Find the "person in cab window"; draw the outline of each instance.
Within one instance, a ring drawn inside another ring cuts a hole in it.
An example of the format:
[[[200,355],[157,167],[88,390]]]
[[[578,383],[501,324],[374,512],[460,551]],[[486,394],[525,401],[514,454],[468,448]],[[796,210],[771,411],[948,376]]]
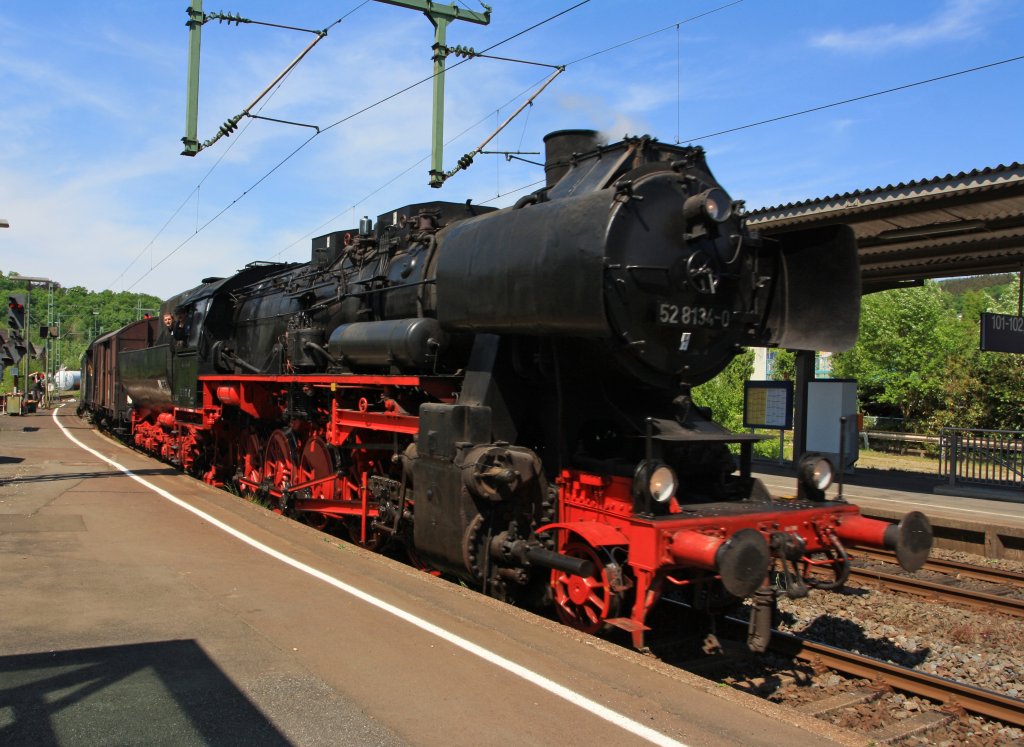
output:
[[[185,309],[177,309],[174,314],[174,319],[171,331],[172,336],[179,348],[185,346],[188,336],[188,315]]]

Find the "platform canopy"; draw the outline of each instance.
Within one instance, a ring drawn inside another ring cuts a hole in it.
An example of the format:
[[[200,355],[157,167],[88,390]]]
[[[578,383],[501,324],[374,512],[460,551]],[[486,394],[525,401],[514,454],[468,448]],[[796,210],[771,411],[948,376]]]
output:
[[[767,236],[785,231],[844,223],[850,225],[857,236],[864,294],[919,282],[925,279],[1020,271],[1024,266],[1024,165],[1018,163],[854,192],[750,211],[749,225]]]

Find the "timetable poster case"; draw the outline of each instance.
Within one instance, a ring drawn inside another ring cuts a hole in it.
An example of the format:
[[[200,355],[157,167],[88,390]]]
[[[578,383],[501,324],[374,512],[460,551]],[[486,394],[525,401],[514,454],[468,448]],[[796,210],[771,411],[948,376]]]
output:
[[[746,381],[744,388],[744,409],[743,424],[745,428],[760,428],[787,430],[793,427],[793,381]]]

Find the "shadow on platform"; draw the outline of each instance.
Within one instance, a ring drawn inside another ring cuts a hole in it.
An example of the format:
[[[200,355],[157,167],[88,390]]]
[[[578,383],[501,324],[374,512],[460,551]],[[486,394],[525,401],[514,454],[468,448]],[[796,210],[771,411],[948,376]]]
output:
[[[69,480],[79,480],[113,478],[123,478],[128,477],[125,473],[112,469],[105,471],[77,472],[46,474],[12,477],[5,482],[34,483],[42,483]],[[167,467],[131,470],[131,474],[139,477],[156,476],[168,476],[183,475],[181,471],[169,466]]]
[[[290,744],[271,722],[238,690],[194,640],[182,640],[0,657],[0,744],[40,746],[134,744],[253,744],[277,746]]]

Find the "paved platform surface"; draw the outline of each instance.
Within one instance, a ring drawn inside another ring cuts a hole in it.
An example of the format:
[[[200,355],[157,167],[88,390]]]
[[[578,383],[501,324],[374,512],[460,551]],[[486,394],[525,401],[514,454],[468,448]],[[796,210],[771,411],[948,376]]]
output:
[[[911,510],[921,511],[929,517],[935,530],[937,546],[949,549],[977,552],[990,556],[1024,560],[1024,496],[1015,491],[992,490],[964,487],[954,490],[950,488],[947,481],[937,476],[892,470],[857,469],[855,473],[844,477],[843,498],[859,506],[866,515],[889,519],[897,519]],[[796,494],[796,481],[791,467],[765,463],[755,463],[754,470],[774,494]],[[828,490],[830,500],[838,495],[838,484]]]
[[[98,435],[68,411],[59,420],[84,444],[130,469],[162,494],[119,472],[101,458],[71,443],[48,413],[0,419],[0,743],[22,745],[199,744],[319,745],[628,745],[632,744],[773,745],[851,743],[846,733],[587,636],[348,545],[188,478]]]

